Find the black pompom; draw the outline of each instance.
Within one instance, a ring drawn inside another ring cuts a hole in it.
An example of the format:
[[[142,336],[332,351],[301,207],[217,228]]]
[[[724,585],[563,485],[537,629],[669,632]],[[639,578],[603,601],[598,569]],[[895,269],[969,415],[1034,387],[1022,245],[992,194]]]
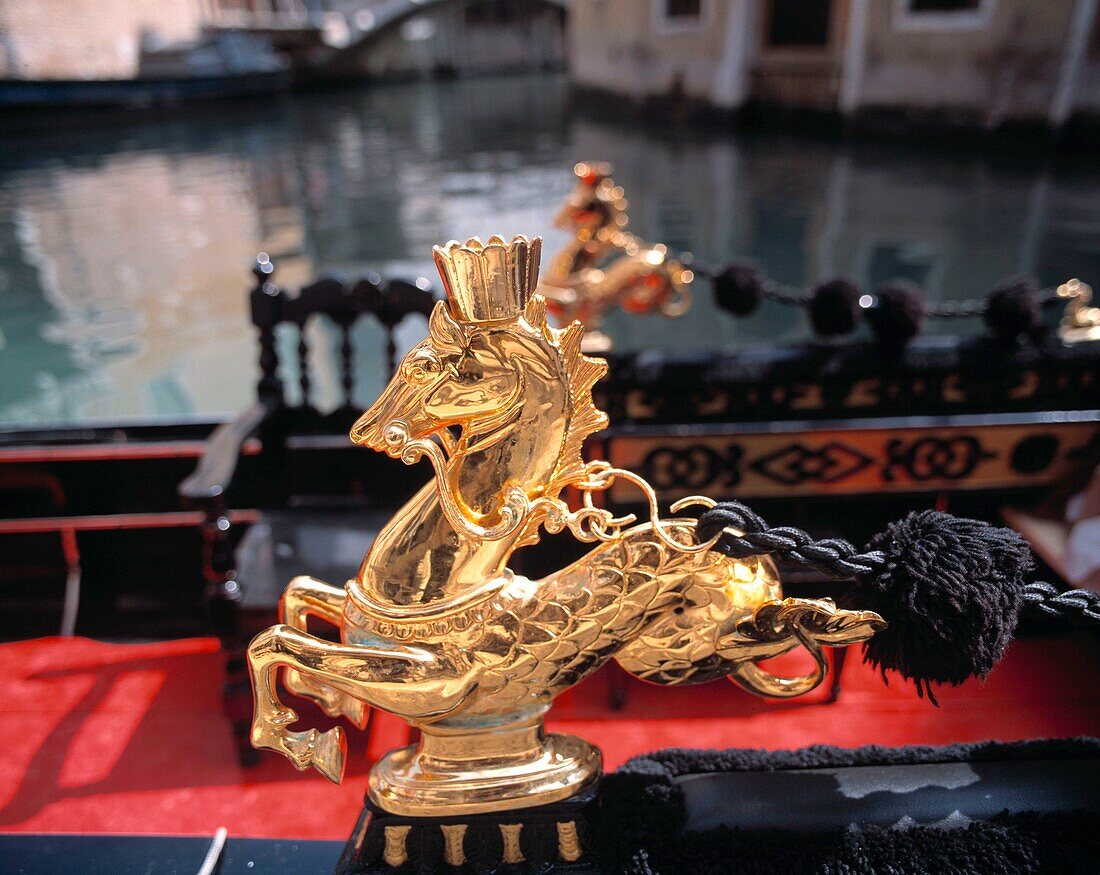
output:
[[[841,278],[835,278],[817,286],[813,291],[809,306],[809,316],[815,332],[823,336],[834,336],[849,333],[855,328],[861,311],[859,304],[860,290],[852,281]]]
[[[1041,331],[1043,323],[1038,297],[1039,285],[1033,278],[1023,278],[1000,283],[989,295],[983,319],[995,336],[1004,341],[1011,342],[1017,341],[1021,336],[1034,337]]]
[[[887,347],[902,347],[919,333],[925,316],[925,305],[923,292],[914,284],[900,280],[896,280],[876,290],[874,305],[866,311],[865,317],[880,345]]]
[[[719,274],[713,278],[713,285],[715,300],[718,305],[736,316],[747,316],[758,308],[764,297],[765,276],[756,263],[749,261],[732,262]]]
[[[1023,579],[1034,563],[1026,542],[1013,530],[933,511],[922,511],[894,523],[871,541],[870,548],[886,553],[887,565],[881,572],[863,577],[853,600],[885,617],[890,627],[868,640],[864,658],[885,673],[888,669],[916,682],[918,692],[935,702],[930,683],[959,684],[974,675],[983,679],[1001,658],[1015,628],[1022,603]]]

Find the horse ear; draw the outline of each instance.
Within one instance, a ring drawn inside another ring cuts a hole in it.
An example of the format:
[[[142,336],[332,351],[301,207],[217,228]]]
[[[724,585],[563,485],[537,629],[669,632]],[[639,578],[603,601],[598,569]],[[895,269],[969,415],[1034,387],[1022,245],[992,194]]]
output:
[[[439,300],[435,305],[429,320],[429,332],[433,341],[441,347],[460,348],[464,345],[464,337],[462,328],[450,315],[447,303]]]

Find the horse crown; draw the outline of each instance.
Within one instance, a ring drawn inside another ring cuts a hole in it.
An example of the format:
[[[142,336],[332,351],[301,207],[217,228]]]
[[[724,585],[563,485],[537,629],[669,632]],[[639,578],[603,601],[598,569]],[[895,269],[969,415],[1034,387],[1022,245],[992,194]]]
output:
[[[515,236],[510,242],[495,234],[484,244],[475,236],[463,244],[455,240],[433,248],[435,261],[445,288],[452,315],[456,320],[473,323],[492,322],[514,318],[521,314],[537,286],[542,241],[540,237]]]

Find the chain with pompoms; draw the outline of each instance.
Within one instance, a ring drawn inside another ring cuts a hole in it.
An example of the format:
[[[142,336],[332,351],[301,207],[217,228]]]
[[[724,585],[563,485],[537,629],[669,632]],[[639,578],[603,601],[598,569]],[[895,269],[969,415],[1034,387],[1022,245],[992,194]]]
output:
[[[758,264],[750,260],[738,260],[717,271],[695,268],[695,274],[710,279],[717,305],[738,317],[750,316],[766,300],[806,309],[814,332],[823,337],[834,337],[852,333],[862,321],[868,325],[876,341],[884,347],[901,347],[919,334],[926,319],[941,319],[981,317],[993,335],[1004,343],[1035,342],[1045,334],[1042,308],[1065,302],[1065,298],[1052,289],[1042,289],[1036,280],[1028,277],[1006,280],[999,284],[983,299],[928,303],[918,285],[904,280],[892,280],[869,293],[846,278],[834,278],[819,284],[809,291],[779,283],[767,277]]]

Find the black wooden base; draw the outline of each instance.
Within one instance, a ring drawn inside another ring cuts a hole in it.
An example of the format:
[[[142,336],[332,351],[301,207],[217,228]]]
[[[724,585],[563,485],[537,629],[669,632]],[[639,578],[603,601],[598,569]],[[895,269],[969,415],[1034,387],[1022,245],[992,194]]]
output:
[[[579,795],[562,802],[525,809],[460,817],[421,818],[393,815],[367,802],[335,871],[336,875],[395,875],[430,872],[461,873],[493,873],[497,875],[520,875],[524,873],[553,873],[557,875],[594,875],[600,871],[594,858],[589,813],[598,792],[595,785]]]

